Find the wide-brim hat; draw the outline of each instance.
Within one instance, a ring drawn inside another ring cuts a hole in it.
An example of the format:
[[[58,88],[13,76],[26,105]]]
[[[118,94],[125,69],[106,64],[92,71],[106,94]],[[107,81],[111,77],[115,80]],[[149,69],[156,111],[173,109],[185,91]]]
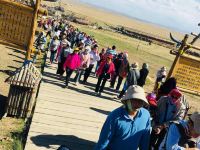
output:
[[[145,93],[143,88],[137,85],[132,85],[131,87],[130,85],[125,95],[122,99],[122,102],[128,100],[130,100],[135,99],[140,100],[146,103],[147,105],[148,103],[148,102],[146,98]]]
[[[138,62],[134,62],[136,63],[131,64],[131,68],[134,69],[138,69],[139,67],[139,66]]]
[[[194,129],[196,133],[200,134],[200,112],[194,112],[190,117],[191,121],[192,120],[194,124]]]

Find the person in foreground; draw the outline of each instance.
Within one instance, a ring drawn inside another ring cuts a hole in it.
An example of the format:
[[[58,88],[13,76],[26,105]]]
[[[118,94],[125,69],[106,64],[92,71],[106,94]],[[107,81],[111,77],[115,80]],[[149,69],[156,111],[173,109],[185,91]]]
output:
[[[95,145],[95,150],[137,150],[138,148],[141,150],[148,150],[148,148],[150,137],[150,115],[148,111],[146,109],[142,108],[143,106],[148,104],[147,100],[146,100],[144,91],[142,87],[135,85],[131,85],[128,89],[126,94],[122,100],[123,106],[120,107],[111,112],[107,118],[102,128],[100,135],[99,140],[96,146]]]
[[[195,112],[189,117],[189,121],[186,121],[182,120],[178,122],[175,122],[171,124],[167,133],[164,139],[159,148],[159,150],[199,150],[199,149],[197,141],[200,136],[200,114],[199,112]]]

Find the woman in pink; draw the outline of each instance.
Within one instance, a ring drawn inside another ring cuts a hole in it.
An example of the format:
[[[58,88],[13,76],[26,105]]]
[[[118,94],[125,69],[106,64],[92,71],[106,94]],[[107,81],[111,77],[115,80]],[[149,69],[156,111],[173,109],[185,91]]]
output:
[[[108,55],[106,58],[106,60],[102,62],[101,63],[97,71],[98,80],[95,91],[96,92],[98,93],[99,91],[99,96],[101,96],[101,92],[102,93],[107,80],[110,79],[111,75],[115,72],[115,68],[113,63],[112,60],[113,56],[112,55]],[[103,83],[102,81],[103,79]],[[100,86],[101,84],[101,88]]]
[[[79,54],[78,55],[79,49],[75,48],[77,49],[74,49],[73,53],[68,55],[66,60],[63,66],[63,70],[66,70],[66,88],[68,88],[68,85],[70,77],[74,70],[80,67],[81,63],[81,60]]]
[[[86,46],[84,51],[80,53],[81,62],[81,66],[80,67],[77,71],[76,75],[74,79],[75,83],[76,86],[78,81],[79,82],[81,77],[85,70],[85,69],[89,67],[90,61],[90,54],[89,53],[91,50],[90,46]]]

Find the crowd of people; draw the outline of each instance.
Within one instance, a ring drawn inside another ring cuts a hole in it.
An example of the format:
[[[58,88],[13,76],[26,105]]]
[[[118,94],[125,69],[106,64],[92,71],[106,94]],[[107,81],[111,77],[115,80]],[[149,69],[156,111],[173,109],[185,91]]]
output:
[[[85,33],[80,31],[63,19],[42,19],[38,22],[38,26],[44,29],[45,32],[41,32],[36,40],[36,47],[44,52],[45,48],[45,43],[47,51],[50,51],[50,63],[58,62],[57,75],[63,76],[66,71],[65,88],[68,88],[70,79],[73,72],[77,73],[74,79],[75,85],[76,87],[79,83],[83,84],[87,84],[88,80],[93,69],[98,80],[96,84],[95,91],[99,97],[103,93],[106,82],[110,83],[109,88],[113,88],[118,95],[117,98],[120,99],[123,105],[110,113],[107,118],[102,128],[98,142],[95,147],[95,150],[137,150],[138,148],[142,150],[197,150],[200,146],[200,141],[198,144],[198,139],[200,136],[200,113],[196,112],[187,117],[189,106],[183,93],[178,88],[176,84],[176,79],[173,77],[166,79],[167,72],[166,67],[161,67],[158,71],[156,77],[155,86],[152,93],[146,95],[143,88],[146,82],[147,77],[149,73],[149,66],[147,63],[143,63],[141,70],[137,62],[130,64],[128,58],[128,52],[119,50],[114,44],[112,47],[102,48],[100,52],[97,40],[93,37]],[[48,38],[51,40],[48,42]]]

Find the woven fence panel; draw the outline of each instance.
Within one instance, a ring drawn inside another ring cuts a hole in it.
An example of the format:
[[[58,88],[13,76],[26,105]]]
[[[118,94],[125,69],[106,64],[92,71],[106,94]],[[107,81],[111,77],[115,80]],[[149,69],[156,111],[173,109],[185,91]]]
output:
[[[10,42],[17,45],[21,46],[23,49],[27,47],[30,37],[33,19],[33,10],[31,7],[25,6],[21,4],[14,2],[10,1],[10,2],[2,0],[0,2],[0,40],[3,40],[7,42]]]

